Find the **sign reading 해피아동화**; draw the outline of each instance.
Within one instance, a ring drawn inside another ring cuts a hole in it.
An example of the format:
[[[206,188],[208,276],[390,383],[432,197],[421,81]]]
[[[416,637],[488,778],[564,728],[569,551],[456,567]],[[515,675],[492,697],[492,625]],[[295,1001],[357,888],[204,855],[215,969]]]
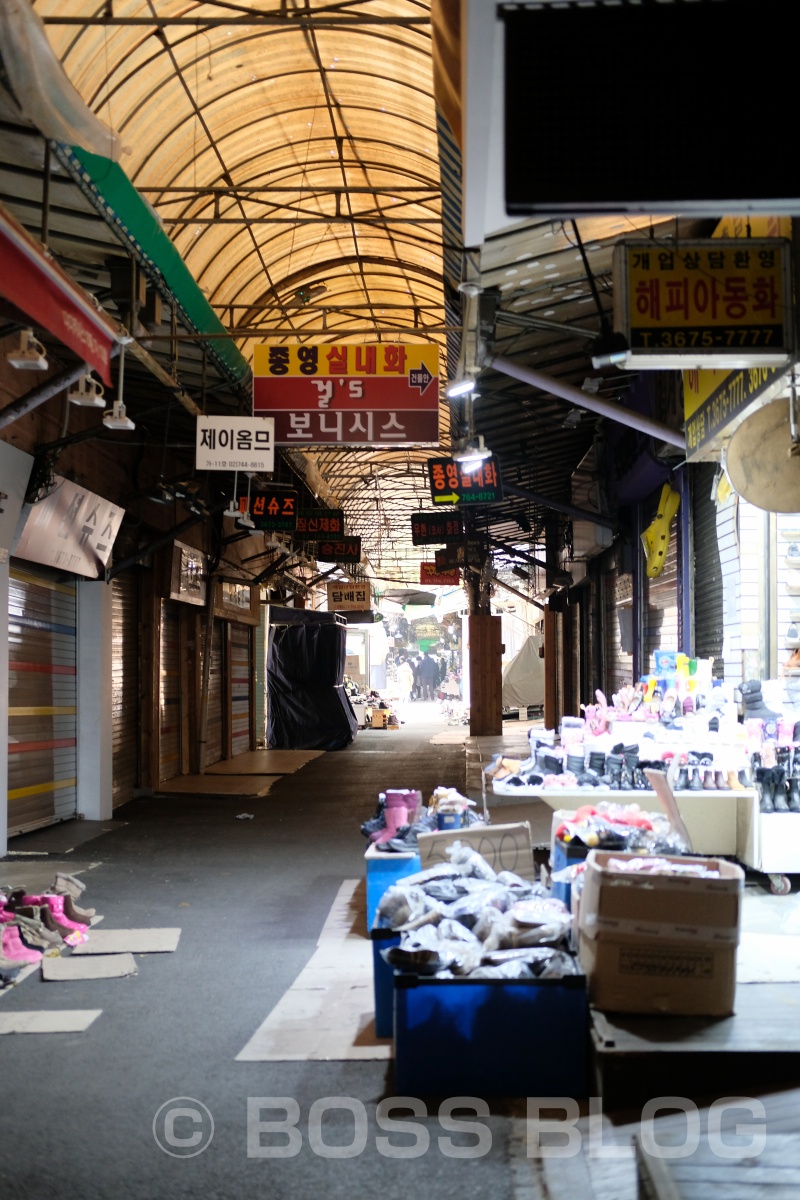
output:
[[[466,473],[460,464],[451,458],[429,459],[428,466],[431,494],[434,504],[484,504],[503,499],[502,484],[498,464],[494,457],[488,457],[476,469]]]
[[[253,414],[268,414],[275,419],[275,441],[279,446],[327,443],[356,446],[417,445],[438,445],[439,408],[439,347],[432,344],[312,345],[290,344],[254,347]]]
[[[635,367],[675,369],[762,366],[783,366],[789,359],[793,343],[790,242],[780,238],[738,239],[713,238],[682,242],[679,247],[650,240],[618,243],[614,252],[614,328],[626,336],[630,349],[627,361]]]

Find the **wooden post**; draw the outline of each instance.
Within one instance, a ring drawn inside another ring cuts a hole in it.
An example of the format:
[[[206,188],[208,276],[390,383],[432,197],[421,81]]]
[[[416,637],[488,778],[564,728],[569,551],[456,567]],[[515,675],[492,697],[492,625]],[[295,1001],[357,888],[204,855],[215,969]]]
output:
[[[502,734],[502,662],[501,617],[484,614],[472,614],[469,618],[470,722],[470,736],[497,735]]]
[[[546,729],[555,729],[557,725],[557,691],[556,614],[548,609],[544,614],[545,685],[544,702],[544,721]]]

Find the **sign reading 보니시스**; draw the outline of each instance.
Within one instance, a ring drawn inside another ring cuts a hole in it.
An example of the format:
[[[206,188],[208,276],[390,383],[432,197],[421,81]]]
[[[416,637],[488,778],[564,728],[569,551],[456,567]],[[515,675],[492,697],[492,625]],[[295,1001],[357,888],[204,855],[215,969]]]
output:
[[[327,585],[329,611],[362,611],[369,610],[371,599],[369,584],[336,583]]]
[[[295,445],[327,443],[355,446],[438,445],[439,349],[433,344],[313,345],[295,343],[254,347],[253,414],[274,416],[276,445]]]
[[[200,415],[197,419],[196,430],[196,469],[227,471],[255,471],[272,472],[274,468],[274,419],[265,417],[207,416]]]
[[[362,554],[361,536],[348,536],[335,539],[320,540],[316,542],[315,556],[318,561],[356,564],[360,563]]]
[[[324,509],[299,509],[297,516],[297,522],[294,534],[294,541],[316,541],[320,539],[340,538],[344,529],[344,510]]]
[[[451,458],[439,458],[429,460],[428,465],[431,494],[434,504],[486,504],[503,498],[502,486],[498,464],[494,458],[490,457],[484,460],[475,470],[465,473],[461,465]]]
[[[454,586],[460,584],[460,572],[458,568],[444,570],[440,570],[434,562],[422,561],[420,565],[420,584]]]
[[[277,489],[265,493],[261,492],[250,498],[250,515],[257,529],[265,531],[294,531],[297,518],[297,491],[293,489]],[[248,512],[248,499],[246,495],[239,497],[238,506],[241,513]]]
[[[615,329],[626,335],[630,348],[628,360],[633,366],[649,368],[702,368],[762,366],[781,366],[789,360],[792,346],[792,318],[790,242],[779,238],[724,239],[715,238],[683,242],[678,247],[650,240],[619,243],[614,252]]]
[[[436,545],[460,540],[463,534],[463,521],[460,513],[447,513],[443,512],[427,513],[420,512],[413,514],[411,519],[412,537],[412,545]]]

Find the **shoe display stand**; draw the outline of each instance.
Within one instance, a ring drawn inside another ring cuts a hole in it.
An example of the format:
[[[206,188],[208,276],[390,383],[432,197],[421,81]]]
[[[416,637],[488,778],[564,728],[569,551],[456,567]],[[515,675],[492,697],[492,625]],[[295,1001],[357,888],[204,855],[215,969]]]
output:
[[[761,813],[755,793],[749,806],[740,810],[738,833],[737,857],[743,865],[768,876],[772,893],[776,895],[787,895],[791,890],[791,874],[800,874],[800,813]]]
[[[745,827],[755,804],[755,791],[751,789],[725,791],[713,790],[676,792],[676,799],[679,811],[692,841],[692,848],[695,853],[705,855],[739,857],[741,829]],[[529,819],[531,815],[530,806],[542,802],[555,811],[573,812],[582,806],[604,800],[624,805],[636,804],[645,811],[661,811],[655,792],[639,789],[599,792],[595,789],[568,789],[516,788],[505,792],[495,792],[487,798],[491,821],[496,824]],[[800,836],[800,819],[796,830]]]

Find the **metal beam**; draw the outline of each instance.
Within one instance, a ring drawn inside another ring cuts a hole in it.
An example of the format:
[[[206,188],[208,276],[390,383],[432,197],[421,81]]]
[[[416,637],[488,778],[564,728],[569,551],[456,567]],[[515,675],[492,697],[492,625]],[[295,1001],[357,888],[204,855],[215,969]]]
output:
[[[203,196],[217,197],[255,196],[271,194],[349,195],[354,194],[379,195],[393,196],[397,194],[413,193],[433,199],[440,200],[441,194],[439,189],[421,185],[377,186],[356,185],[352,186],[324,185],[319,186],[298,184],[294,185],[273,184],[257,186],[213,185],[193,187],[181,186],[141,186],[137,189],[142,193],[155,196],[164,195],[186,196],[191,198]]]
[[[383,333],[412,334],[441,334],[460,331],[461,326],[440,325],[434,326],[389,326],[377,321],[374,326],[356,328],[326,327],[241,327],[231,327],[224,333],[148,333],[142,337],[143,341],[169,340],[186,341],[196,340],[203,341],[221,338],[230,338],[253,337],[267,335],[297,338],[308,335],[332,337],[363,335],[374,336],[376,332]],[[169,385],[174,391],[178,385],[172,379]]]
[[[546,562],[505,543],[495,538],[489,537],[489,545],[502,550],[552,574]]]
[[[613,530],[615,526],[611,518],[586,510],[581,509],[569,503],[557,501],[504,481],[503,487],[506,494],[522,498],[540,506],[549,508],[577,520],[585,520],[601,527]]]
[[[423,218],[346,215],[342,213],[312,216],[305,215],[249,217],[172,217],[162,213],[161,219],[165,225],[180,226],[212,226],[231,225],[248,227],[257,225],[290,224],[294,226],[321,224],[361,225],[381,227],[387,225],[442,225],[442,216]]]
[[[648,417],[603,400],[596,396],[552,377],[545,373],[527,368],[505,358],[488,354],[483,363],[496,371],[565,400],[583,409],[593,412],[677,447],[685,454],[686,450],[685,436],[678,431]]]
[[[494,574],[493,582],[497,585],[526,602],[538,608],[542,611],[547,611],[547,607],[541,603],[532,599],[517,589],[506,583]]]
[[[430,16],[402,17],[371,15],[349,15],[327,16],[323,8],[317,12],[285,12],[254,13],[243,16],[217,17],[183,16],[161,17],[128,17],[113,15],[103,15],[79,17],[52,15],[42,17],[43,23],[49,25],[87,28],[94,27],[145,27],[162,29],[167,27],[236,28],[248,29],[259,25],[306,29],[336,29],[366,26],[430,26]]]
[[[81,362],[46,381],[0,410],[0,429],[10,425],[54,396],[65,390],[82,375],[86,373],[86,364]]]

